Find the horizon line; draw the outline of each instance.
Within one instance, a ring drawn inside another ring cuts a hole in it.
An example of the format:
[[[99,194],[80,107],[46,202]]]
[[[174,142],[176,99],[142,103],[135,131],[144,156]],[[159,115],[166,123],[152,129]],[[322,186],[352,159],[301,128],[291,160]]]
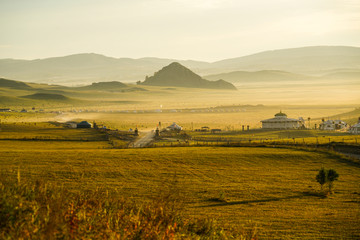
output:
[[[0,58],[0,60],[15,60],[32,61],[49,59],[56,58],[60,58],[78,55],[93,54],[115,59],[129,59],[134,60],[149,59],[153,58],[154,59],[158,59],[184,61],[191,61],[209,63],[222,62],[220,61],[245,57],[263,53],[268,52],[286,50],[299,49],[303,48],[320,47],[343,47],[356,48],[360,48],[360,46],[340,45],[311,45],[307,46],[298,47],[286,48],[280,48],[261,51],[250,54],[234,57],[224,58],[219,60],[213,61],[198,60],[192,59],[184,59],[178,58],[160,57],[149,56],[141,57],[118,57],[107,55],[102,53],[90,52],[85,52],[75,53],[64,55],[58,56],[54,56],[39,58],[25,59],[27,58],[11,58],[13,57]]]

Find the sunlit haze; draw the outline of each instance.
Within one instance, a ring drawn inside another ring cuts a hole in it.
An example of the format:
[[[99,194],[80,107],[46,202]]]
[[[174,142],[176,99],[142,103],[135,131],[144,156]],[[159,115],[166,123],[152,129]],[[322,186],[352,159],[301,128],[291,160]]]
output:
[[[326,45],[360,46],[360,2],[353,0],[275,0],[271,1],[263,0],[244,1],[230,0],[108,0],[101,1],[89,0],[70,1],[40,0],[26,1],[0,0],[1,15],[0,28],[1,33],[0,44],[0,58],[34,59],[88,52],[92,52],[114,57],[128,57],[132,58],[155,57],[212,61],[241,56],[267,50],[305,46]]]

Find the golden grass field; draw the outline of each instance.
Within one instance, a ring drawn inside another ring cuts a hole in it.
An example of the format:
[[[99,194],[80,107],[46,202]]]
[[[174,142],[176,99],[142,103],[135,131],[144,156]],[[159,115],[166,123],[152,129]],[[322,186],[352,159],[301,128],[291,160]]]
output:
[[[195,147],[132,149],[113,149],[101,134],[91,130],[65,129],[44,123],[3,124],[2,133],[10,134],[15,139],[22,133],[53,137],[55,141],[7,140],[0,140],[0,154],[1,174],[8,179],[15,179],[20,171],[22,182],[40,179],[46,183],[60,184],[70,191],[81,192],[102,188],[118,192],[125,198],[131,198],[141,202],[148,201],[163,191],[173,192],[178,197],[179,205],[183,206],[181,211],[188,219],[206,217],[215,219],[217,224],[227,229],[247,227],[256,225],[259,239],[358,239],[360,235],[360,206],[360,164],[334,153],[278,148],[218,147]],[[314,179],[320,167],[333,168],[340,174],[339,181],[335,182],[335,194],[323,199],[320,194],[320,186]],[[89,138],[94,141],[79,141],[79,137],[84,140]],[[75,141],[69,141],[73,136]]]
[[[246,229],[257,232],[258,239],[360,239],[360,162],[327,150],[306,149],[306,144],[337,142],[344,142],[350,144],[359,144],[360,140],[357,135],[351,135],[345,132],[337,132],[313,130],[260,130],[260,120],[270,118],[281,110],[287,113],[290,118],[311,117],[310,127],[320,122],[322,117],[346,113],[344,118],[354,120],[358,115],[353,106],[281,106],[243,106],[239,112],[191,112],[135,113],[106,112],[58,113],[0,113],[0,155],[1,179],[14,180],[20,175],[22,184],[40,181],[46,184],[58,185],[80,197],[90,191],[104,190],[126,199],[130,199],[141,205],[146,204],[165,192],[169,192],[176,198],[177,210],[189,220],[200,218],[214,219],[214,225],[229,231],[231,236],[232,229]],[[161,147],[168,145],[177,146],[176,139],[185,140],[175,134],[172,140],[162,139],[155,143],[159,148],[127,149],[115,149],[125,147],[136,138],[128,136],[128,129],[138,127],[141,133],[155,129],[159,122],[165,127],[175,121],[185,128],[185,132],[190,139],[188,147]],[[335,182],[334,194],[324,198],[315,177],[321,167],[335,169],[340,175],[339,181]],[[58,122],[65,122],[70,120],[96,122],[109,128],[120,130],[125,138],[117,138],[104,132],[93,129],[73,129],[65,128]],[[223,141],[237,142],[268,143],[268,147],[226,147],[214,144],[219,137]],[[273,141],[303,144],[303,149],[287,148],[274,148]],[[222,128],[223,132],[215,134],[190,130],[203,127]],[[95,230],[86,230],[87,237],[98,238],[95,231],[101,232],[102,226]],[[101,238],[116,238],[120,226],[109,229],[116,235],[105,235]],[[214,145],[206,146],[197,146],[198,138],[202,142],[212,140]],[[242,125],[250,125],[250,131],[241,131]],[[206,235],[208,239],[220,239],[219,231],[212,238]],[[200,235],[188,235],[190,239],[197,239]],[[164,235],[155,236],[169,236],[165,226]],[[17,199],[16,195],[10,195],[9,199]],[[78,237],[85,232],[79,230]],[[81,211],[76,214],[80,220]],[[21,237],[15,234],[10,236],[17,238]]]

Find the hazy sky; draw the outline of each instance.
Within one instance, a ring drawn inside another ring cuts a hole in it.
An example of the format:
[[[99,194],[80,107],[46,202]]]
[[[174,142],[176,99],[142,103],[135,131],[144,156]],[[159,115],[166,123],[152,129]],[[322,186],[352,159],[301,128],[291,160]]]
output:
[[[0,58],[14,58],[29,59],[62,56],[77,53],[92,52],[114,57],[157,57],[213,61],[246,55],[266,50],[317,45],[337,45],[360,46],[360,0],[355,0],[0,0]]]

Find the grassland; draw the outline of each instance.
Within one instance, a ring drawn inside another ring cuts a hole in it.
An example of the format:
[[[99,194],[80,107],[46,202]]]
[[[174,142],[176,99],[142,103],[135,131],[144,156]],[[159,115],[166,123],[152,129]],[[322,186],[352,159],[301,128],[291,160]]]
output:
[[[281,110],[287,113],[290,118],[297,118],[302,116],[305,119],[311,116],[311,126],[313,129],[315,124],[319,125],[321,118],[330,116],[340,113],[345,113],[354,110],[354,106],[344,106],[319,106],[315,107],[307,106],[242,106],[231,106],[220,108],[219,112],[206,112],[207,108],[203,108],[193,113],[191,109],[186,109],[181,112],[173,112],[165,111],[161,113],[147,112],[141,113],[137,107],[132,109],[137,109],[137,113],[132,112],[126,113],[117,112],[107,113],[102,112],[96,113],[66,113],[58,116],[57,119],[61,121],[72,119],[81,119],[94,120],[104,124],[112,128],[125,130],[137,126],[141,129],[155,129],[158,123],[161,122],[163,128],[175,122],[182,126],[187,130],[196,129],[205,126],[212,128],[220,128],[224,130],[241,130],[243,125],[249,125],[251,129],[261,127],[261,120],[271,118]],[[346,117],[353,120],[351,124],[355,123],[356,112]],[[238,112],[233,112],[233,109],[238,109]],[[305,125],[308,126],[308,120]],[[345,120],[348,118],[340,118]]]
[[[359,223],[360,211],[359,205],[360,199],[360,165],[336,154],[290,149],[211,147],[160,148],[150,149],[103,149],[107,143],[106,141],[79,142],[69,141],[8,141],[2,140],[0,146],[0,153],[1,174],[7,179],[16,179],[19,171],[23,182],[39,180],[49,184],[62,184],[65,189],[74,193],[93,191],[100,188],[111,192],[115,191],[123,197],[140,202],[148,202],[166,189],[178,196],[185,219],[191,219],[205,216],[216,219],[217,224],[227,229],[240,228],[250,221],[257,226],[260,239],[322,239],[357,239],[360,235]],[[316,173],[322,166],[335,169],[340,175],[340,180],[335,183],[335,194],[327,198],[319,197],[319,186],[315,180]],[[53,128],[55,136],[57,129]]]
[[[360,143],[360,137],[357,135],[353,135],[346,132],[327,131],[321,130],[278,130],[258,129],[253,130],[245,131],[235,131],[223,132],[212,134],[209,132],[187,132],[191,137],[192,140],[197,141],[220,142],[243,143],[249,141],[253,143],[275,143],[282,144],[286,143],[293,144],[326,144],[334,142],[339,142],[352,144],[356,144]]]
[[[84,206],[80,204],[75,213],[79,226],[87,226],[86,231],[79,230],[77,236],[84,234],[90,238],[99,237],[95,231],[103,233],[102,238],[116,238],[128,226],[117,224],[103,225],[122,210],[130,214],[121,215],[131,222],[135,216],[129,213],[146,208],[155,213],[159,208],[152,208],[161,193],[170,192],[176,199],[176,210],[185,223],[195,223],[197,218],[217,219],[209,225],[205,224],[207,229],[216,229],[213,239],[219,238],[221,230],[235,234],[232,229],[256,229],[259,239],[360,239],[360,206],[360,163],[332,152],[281,148],[249,147],[195,146],[171,148],[167,147],[142,149],[117,149],[127,145],[134,138],[129,138],[127,129],[137,127],[142,131],[154,129],[160,121],[163,127],[175,122],[183,126],[186,134],[194,139],[200,138],[206,141],[219,138],[226,141],[246,141],[250,139],[254,142],[287,141],[301,143],[327,143],[331,141],[353,143],[357,136],[341,132],[330,132],[314,130],[288,130],[280,131],[253,129],[260,126],[259,120],[269,118],[281,109],[276,106],[246,106],[239,112],[192,112],[188,110],[183,112],[141,113],[98,113],[94,112],[70,113],[0,113],[0,162],[2,190],[7,197],[4,201],[14,203],[14,210],[20,204],[15,196],[22,196],[33,191],[36,181],[40,181],[42,188],[56,186],[48,198],[50,206],[60,204],[55,198],[60,195],[71,200],[60,202],[68,208],[53,212],[55,224],[69,224],[58,220],[75,204],[87,199],[99,201],[97,209],[91,208],[91,217],[83,219]],[[354,106],[320,106],[316,107],[302,106],[288,106],[285,110],[289,117],[310,116],[312,126],[324,116],[350,112]],[[335,169],[340,175],[339,181],[335,182],[335,194],[325,198],[320,192],[320,186],[315,180],[316,173],[322,166]],[[68,129],[56,121],[64,122],[70,120],[82,120],[95,121],[117,131],[112,133],[90,129]],[[227,130],[215,135],[190,130],[203,126]],[[183,224],[177,235],[185,234],[189,239],[201,236],[189,230],[189,225]],[[161,230],[164,237],[168,227],[173,227],[176,221],[170,221]],[[89,218],[98,221],[95,229],[88,229]],[[21,183],[27,185],[19,187],[15,184],[19,172],[21,176]],[[343,116],[354,120],[358,111]],[[250,131],[240,131],[242,125],[251,125]],[[102,198],[108,193],[116,198]],[[103,214],[105,210],[113,209],[111,213]],[[71,228],[64,234],[70,237]],[[39,197],[47,195],[40,190]],[[43,209],[47,208],[47,203],[42,203]],[[127,200],[137,203],[128,205]],[[127,201],[116,200],[117,196]],[[92,218],[97,214],[103,218]],[[107,203],[113,206],[104,208]],[[206,239],[209,235],[200,235]]]

